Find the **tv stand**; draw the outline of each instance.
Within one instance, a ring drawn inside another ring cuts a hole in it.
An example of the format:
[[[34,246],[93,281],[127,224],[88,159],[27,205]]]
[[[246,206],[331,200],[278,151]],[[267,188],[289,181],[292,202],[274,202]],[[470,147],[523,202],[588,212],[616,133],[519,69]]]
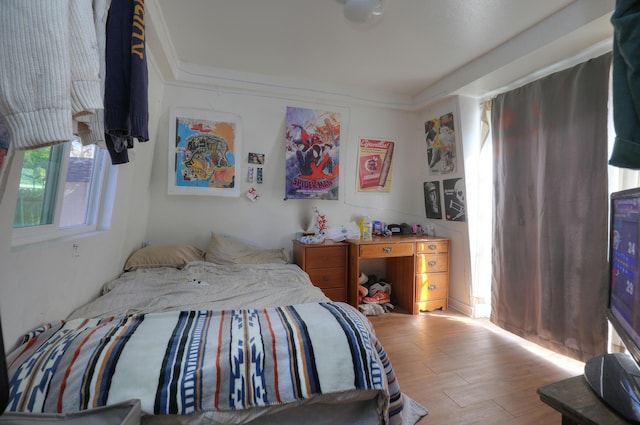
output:
[[[537,388],[537,393],[539,394],[540,400],[558,411],[562,414],[562,425],[629,425],[634,423],[628,421],[609,408],[592,390],[583,375],[580,375],[575,377]]]

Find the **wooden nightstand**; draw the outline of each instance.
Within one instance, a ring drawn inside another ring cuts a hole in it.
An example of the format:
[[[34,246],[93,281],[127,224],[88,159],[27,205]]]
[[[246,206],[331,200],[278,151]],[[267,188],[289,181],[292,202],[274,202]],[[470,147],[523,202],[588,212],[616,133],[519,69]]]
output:
[[[321,289],[332,301],[347,302],[347,282],[348,260],[348,243],[327,241],[321,244],[303,244],[298,241],[293,241],[293,252],[294,262],[309,275],[313,284]]]

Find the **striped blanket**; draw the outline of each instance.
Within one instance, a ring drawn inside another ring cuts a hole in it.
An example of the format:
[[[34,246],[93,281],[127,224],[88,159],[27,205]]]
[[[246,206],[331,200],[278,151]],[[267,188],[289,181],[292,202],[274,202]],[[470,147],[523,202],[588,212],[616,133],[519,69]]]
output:
[[[43,326],[26,335],[21,344],[8,355],[10,379],[10,398],[8,411],[35,412],[70,412],[107,405],[130,399],[140,399],[143,413],[156,415],[171,414],[187,415],[210,410],[229,411],[290,403],[320,395],[357,390],[379,390],[382,423],[402,423],[402,398],[390,362],[365,318],[347,304],[326,302],[260,309],[243,309],[216,311],[175,311],[96,319],[76,319]]]

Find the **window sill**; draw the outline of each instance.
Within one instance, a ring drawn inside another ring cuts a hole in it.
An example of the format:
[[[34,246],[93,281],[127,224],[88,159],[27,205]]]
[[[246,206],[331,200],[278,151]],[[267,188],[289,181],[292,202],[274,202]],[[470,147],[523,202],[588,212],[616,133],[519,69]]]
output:
[[[18,236],[13,235],[11,250],[13,252],[19,252],[44,247],[50,245],[60,244],[99,235],[106,233],[109,229],[98,229],[94,226],[81,226],[74,228],[56,232],[56,234],[48,233],[36,235],[31,233]]]

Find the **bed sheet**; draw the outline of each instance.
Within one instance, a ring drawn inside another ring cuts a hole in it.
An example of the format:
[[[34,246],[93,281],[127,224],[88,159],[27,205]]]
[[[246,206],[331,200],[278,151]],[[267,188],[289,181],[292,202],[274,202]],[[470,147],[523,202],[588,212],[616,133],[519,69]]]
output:
[[[239,308],[261,308],[303,303],[329,301],[322,291],[311,283],[308,275],[296,265],[271,263],[263,264],[221,265],[207,262],[196,261],[187,264],[182,270],[168,267],[144,269],[123,273],[120,277],[104,285],[102,295],[71,313],[67,319],[88,318],[178,310],[221,310]]]

